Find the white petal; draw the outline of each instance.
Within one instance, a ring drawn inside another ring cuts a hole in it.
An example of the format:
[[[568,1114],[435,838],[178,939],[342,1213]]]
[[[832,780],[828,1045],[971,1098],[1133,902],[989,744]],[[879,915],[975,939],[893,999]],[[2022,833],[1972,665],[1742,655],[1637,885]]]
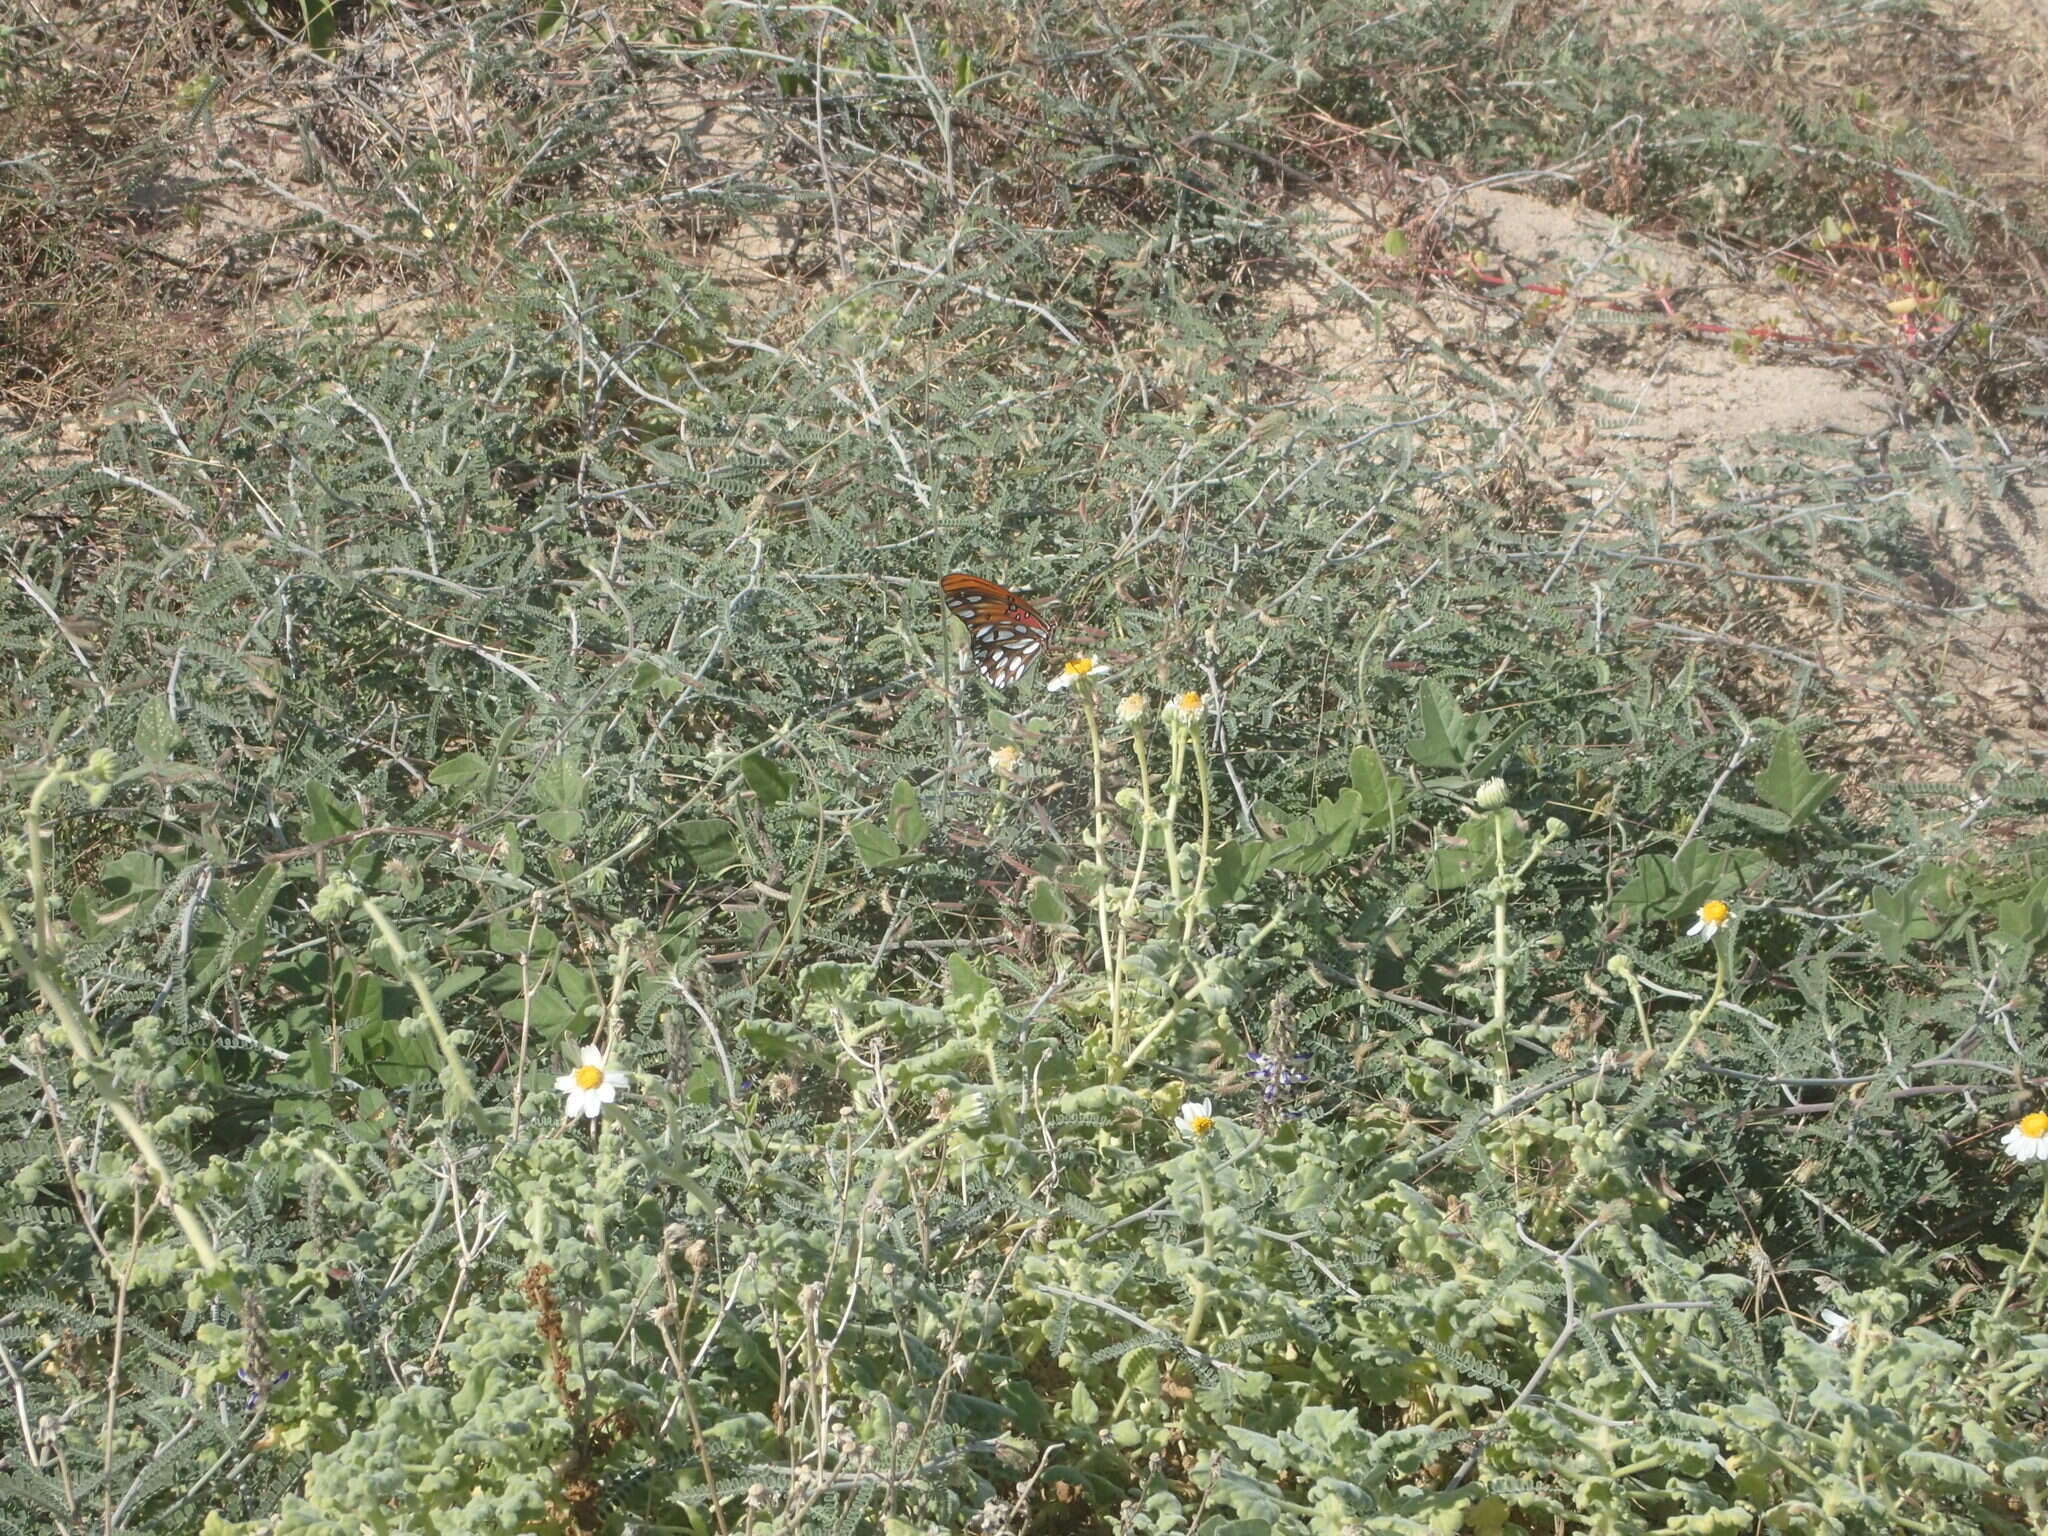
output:
[[[1698,919],[1687,931],[1687,937],[1697,937],[1703,935],[1708,930],[1704,919]]]
[[[602,1066],[604,1061],[604,1054],[594,1045],[584,1045],[581,1050],[580,1059],[580,1065]]]
[[[607,1088],[622,1089],[630,1086],[629,1075],[623,1072],[615,1071],[606,1071],[604,1083]]]
[[[1046,686],[1049,691],[1061,691],[1073,685],[1074,675],[1063,671],[1049,679]]]
[[[573,1074],[564,1074],[556,1078],[554,1082],[555,1091],[565,1094],[571,1094],[578,1091],[575,1082]]]

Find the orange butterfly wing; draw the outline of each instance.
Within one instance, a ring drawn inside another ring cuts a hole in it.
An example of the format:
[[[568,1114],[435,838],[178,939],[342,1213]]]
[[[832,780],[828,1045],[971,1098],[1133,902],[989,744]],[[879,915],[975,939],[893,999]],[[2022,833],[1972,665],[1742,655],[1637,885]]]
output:
[[[1015,682],[1052,641],[1054,629],[1028,602],[999,585],[965,573],[956,572],[944,576],[940,584],[949,610],[967,626],[971,655],[982,676],[999,689]]]

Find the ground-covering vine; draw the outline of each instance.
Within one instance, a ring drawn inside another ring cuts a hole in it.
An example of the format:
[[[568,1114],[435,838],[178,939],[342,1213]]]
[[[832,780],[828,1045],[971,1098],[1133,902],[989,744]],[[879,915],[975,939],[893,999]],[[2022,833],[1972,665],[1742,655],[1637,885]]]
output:
[[[1890,768],[1850,721],[1867,703],[1800,624],[1924,610],[1918,508],[1999,499],[2025,471],[1997,326],[1912,364],[1920,404],[1882,445],[1781,438],[1694,452],[1608,488],[1636,522],[1598,525],[1525,445],[1542,403],[1468,366],[1445,394],[1329,402],[1277,375],[1257,287],[1329,261],[1289,220],[1309,134],[1374,128],[1393,167],[1577,164],[1649,112],[1631,194],[1739,239],[1840,253],[1816,209],[1884,194],[1840,167],[1924,147],[1857,116],[1790,123],[1734,97],[1660,110],[1654,77],[1561,20],[1498,36],[1478,6],[1281,20],[1254,6],[1116,31],[1095,11],[841,13],[746,4],[606,43],[584,115],[559,120],[533,81],[602,31],[560,7],[457,34],[479,96],[550,126],[487,196],[458,157],[420,160],[450,188],[427,236],[402,178],[375,239],[437,242],[473,302],[417,330],[325,315],[99,424],[86,457],[8,449],[0,469],[9,533],[0,1172],[0,1530],[252,1536],[799,1532],[2048,1532],[2044,778],[2024,739],[1991,730],[1962,758]],[[632,97],[711,78],[787,131],[760,175],[638,200],[663,153],[633,137]],[[775,198],[803,211],[834,278],[770,315],[660,219],[738,219]],[[978,676],[937,583],[961,569],[1013,586],[1058,626],[1058,646],[1004,690]],[[1346,271],[1384,320],[1429,273],[1417,233]],[[2027,233],[1930,192],[1926,262]],[[349,35],[260,5],[246,16],[319,67]],[[1659,512],[1697,519],[1683,577]],[[1762,58],[1822,45],[1825,29],[1756,39]]]

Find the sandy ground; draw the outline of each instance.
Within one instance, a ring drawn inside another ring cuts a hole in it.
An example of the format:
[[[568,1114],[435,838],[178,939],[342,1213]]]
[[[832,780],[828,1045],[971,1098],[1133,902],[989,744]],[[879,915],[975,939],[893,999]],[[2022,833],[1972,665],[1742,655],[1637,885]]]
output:
[[[1917,457],[1998,467],[1996,475],[1907,477],[1911,554],[1873,582],[1847,578],[1835,592],[1794,585],[1749,589],[1750,600],[1770,602],[1773,630],[1798,636],[1795,652],[1864,702],[1843,730],[1901,777],[1958,772],[1979,734],[2013,755],[2048,765],[2048,435],[1912,409],[1911,382],[1882,358],[1920,318],[1891,312],[1892,290],[1683,247],[1586,207],[1511,185],[1454,186],[1438,181],[1306,202],[1301,211],[1306,266],[1272,298],[1289,321],[1268,360],[1299,396],[1371,408],[1378,402],[1468,396],[1474,374],[1490,381],[1503,429],[1522,457],[1515,473],[1543,484],[1581,550],[1640,551],[1718,569],[1743,532],[1741,511],[1702,495],[1703,469],[1725,480],[1788,449],[1821,463],[1834,453],[1868,478]],[[2048,65],[2048,0],[1957,0],[1950,14],[1970,28],[1988,77],[1981,115],[1958,128],[1999,152],[1985,190],[2037,203],[2048,182],[2048,114],[2026,110]],[[1688,2],[1631,13],[1638,30],[1728,25],[1732,8]],[[1446,436],[1446,462],[1479,452],[1477,445]],[[1421,266],[1433,281],[1410,283],[1407,302],[1387,297]],[[1409,248],[1390,256],[1383,239],[1399,226]]]

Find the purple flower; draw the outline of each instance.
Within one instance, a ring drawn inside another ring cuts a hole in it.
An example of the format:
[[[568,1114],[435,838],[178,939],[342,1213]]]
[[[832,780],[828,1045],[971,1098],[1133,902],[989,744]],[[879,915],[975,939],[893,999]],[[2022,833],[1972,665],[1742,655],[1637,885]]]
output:
[[[237,1379],[252,1388],[245,1400],[245,1411],[255,1411],[261,1400],[267,1398],[272,1389],[288,1380],[292,1372],[288,1370],[278,1372],[268,1383],[264,1383],[244,1369],[237,1369]]]
[[[1298,1052],[1285,1054],[1253,1052],[1250,1056],[1252,1081],[1260,1085],[1264,1102],[1268,1105],[1273,1105],[1297,1088],[1304,1086],[1310,1081],[1308,1074],[1297,1068],[1307,1062],[1307,1055]]]

